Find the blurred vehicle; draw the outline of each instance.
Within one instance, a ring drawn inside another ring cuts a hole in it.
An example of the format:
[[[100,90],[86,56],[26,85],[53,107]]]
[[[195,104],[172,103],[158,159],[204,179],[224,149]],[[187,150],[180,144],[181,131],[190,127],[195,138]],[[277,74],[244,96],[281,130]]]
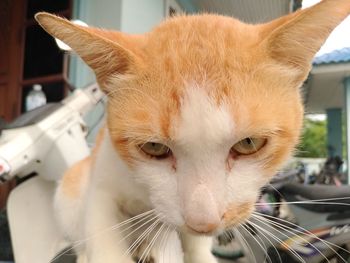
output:
[[[345,184],[347,179],[345,174],[340,172],[343,161],[339,156],[334,156],[336,157],[329,157],[324,164],[324,165],[321,170],[320,173],[315,175],[314,183],[331,185],[335,185],[339,186],[343,184]]]

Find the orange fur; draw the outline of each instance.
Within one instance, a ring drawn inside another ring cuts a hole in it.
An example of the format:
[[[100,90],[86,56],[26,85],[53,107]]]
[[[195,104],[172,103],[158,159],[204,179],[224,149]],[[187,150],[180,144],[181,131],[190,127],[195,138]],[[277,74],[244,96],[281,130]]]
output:
[[[229,205],[223,217],[225,224],[226,227],[229,227],[233,225],[238,225],[248,219],[253,211],[254,211],[255,204],[253,203],[243,203],[245,204],[236,205],[238,204],[233,204]]]
[[[65,195],[67,197],[71,199],[76,199],[80,197],[82,193],[81,190],[81,185],[88,180],[89,175],[91,167],[92,159],[91,157],[87,157],[73,165],[70,169],[67,170],[62,179],[61,183],[61,187],[62,191]]]
[[[98,133],[96,137],[94,149],[93,148],[92,154],[94,157],[95,158],[98,153],[100,148],[105,135],[106,129],[105,125],[104,127],[101,128]]]
[[[112,118],[108,118],[108,125],[113,138],[130,139],[141,136],[141,141],[147,141],[147,138],[156,135],[162,139],[168,140],[172,138],[169,128],[171,120],[176,120],[179,113],[179,105],[185,89],[188,85],[197,85],[207,90],[208,94],[216,99],[218,105],[225,99],[232,108],[232,115],[243,136],[247,133],[248,128],[251,135],[266,127],[266,123],[271,122],[271,129],[275,129],[288,136],[281,137],[281,139],[291,143],[287,154],[297,141],[302,120],[302,108],[300,96],[296,87],[291,86],[292,80],[287,76],[281,76],[281,69],[268,66],[273,63],[259,48],[259,37],[250,25],[246,25],[230,18],[208,15],[204,16],[179,17],[169,21],[149,34],[145,49],[145,54],[147,65],[139,73],[137,78],[129,80],[124,83],[121,79],[123,89],[115,91],[110,98],[109,108]],[[241,101],[248,107],[246,119],[238,118],[241,112],[238,106]],[[245,122],[250,117],[254,127],[245,127],[240,124]],[[132,157],[127,147],[123,147],[123,156]],[[142,119],[132,117],[142,115],[141,112],[149,114],[148,118]],[[280,112],[273,121],[270,112]],[[192,34],[190,28],[196,28],[196,34]],[[136,129],[140,134],[130,136]],[[259,94],[260,103],[257,103],[257,94]],[[138,92],[131,91],[136,88]],[[236,31],[231,30],[238,27]],[[156,103],[153,98],[157,98]]]

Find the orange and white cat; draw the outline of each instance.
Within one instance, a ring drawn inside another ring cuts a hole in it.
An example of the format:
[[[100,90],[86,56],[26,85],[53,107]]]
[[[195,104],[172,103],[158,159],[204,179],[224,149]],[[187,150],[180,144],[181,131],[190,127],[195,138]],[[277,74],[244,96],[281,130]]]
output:
[[[47,13],[38,13],[35,18],[47,32],[67,43],[94,70],[100,87],[108,96],[106,124],[98,136],[96,146],[91,156],[73,166],[64,176],[58,188],[55,203],[59,221],[68,238],[73,241],[83,241],[78,250],[80,262],[105,263],[131,263],[133,256],[143,260],[151,257],[157,262],[216,263],[210,251],[211,241],[210,236],[243,223],[251,215],[261,187],[265,185],[291,154],[298,141],[302,125],[303,109],[300,87],[308,75],[313,57],[330,33],[350,12],[350,0],[324,0],[318,5],[286,16],[265,24],[249,25],[229,17],[208,14],[176,17],[166,20],[152,31],[143,35],[134,35],[75,25],[68,21]],[[170,238],[174,250],[172,256],[157,256]],[[123,223],[132,225],[123,229]]]

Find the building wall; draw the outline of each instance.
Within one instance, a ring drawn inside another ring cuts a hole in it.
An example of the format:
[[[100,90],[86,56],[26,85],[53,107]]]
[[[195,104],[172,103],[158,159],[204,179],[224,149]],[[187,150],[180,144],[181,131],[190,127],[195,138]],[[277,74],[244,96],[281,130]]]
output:
[[[197,13],[199,10],[197,6],[193,3],[193,0],[177,0],[177,1],[182,8],[188,13]]]
[[[122,4],[121,21],[121,31],[129,33],[144,33],[151,30],[152,28],[164,19],[165,9],[164,4],[164,0],[142,0],[144,1],[136,0],[124,0]]]

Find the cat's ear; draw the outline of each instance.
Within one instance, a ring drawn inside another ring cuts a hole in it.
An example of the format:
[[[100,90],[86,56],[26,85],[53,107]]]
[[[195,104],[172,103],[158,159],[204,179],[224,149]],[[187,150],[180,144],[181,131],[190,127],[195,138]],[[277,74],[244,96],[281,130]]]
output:
[[[120,76],[128,74],[132,74],[140,63],[140,58],[137,54],[137,42],[136,38],[130,37],[125,34],[119,32],[107,31],[95,28],[77,25],[67,20],[45,12],[35,14],[35,18],[42,27],[52,36],[59,39],[65,43],[77,53],[94,71],[98,81],[102,89],[105,89],[106,83],[111,76],[118,75]]]
[[[307,76],[310,69],[313,58],[326,40],[334,28],[342,22],[350,13],[350,0],[324,0],[316,5],[296,12],[266,24],[262,26],[264,37],[263,43],[267,49],[268,55],[277,61],[291,68],[296,75],[297,81],[304,81]]]

